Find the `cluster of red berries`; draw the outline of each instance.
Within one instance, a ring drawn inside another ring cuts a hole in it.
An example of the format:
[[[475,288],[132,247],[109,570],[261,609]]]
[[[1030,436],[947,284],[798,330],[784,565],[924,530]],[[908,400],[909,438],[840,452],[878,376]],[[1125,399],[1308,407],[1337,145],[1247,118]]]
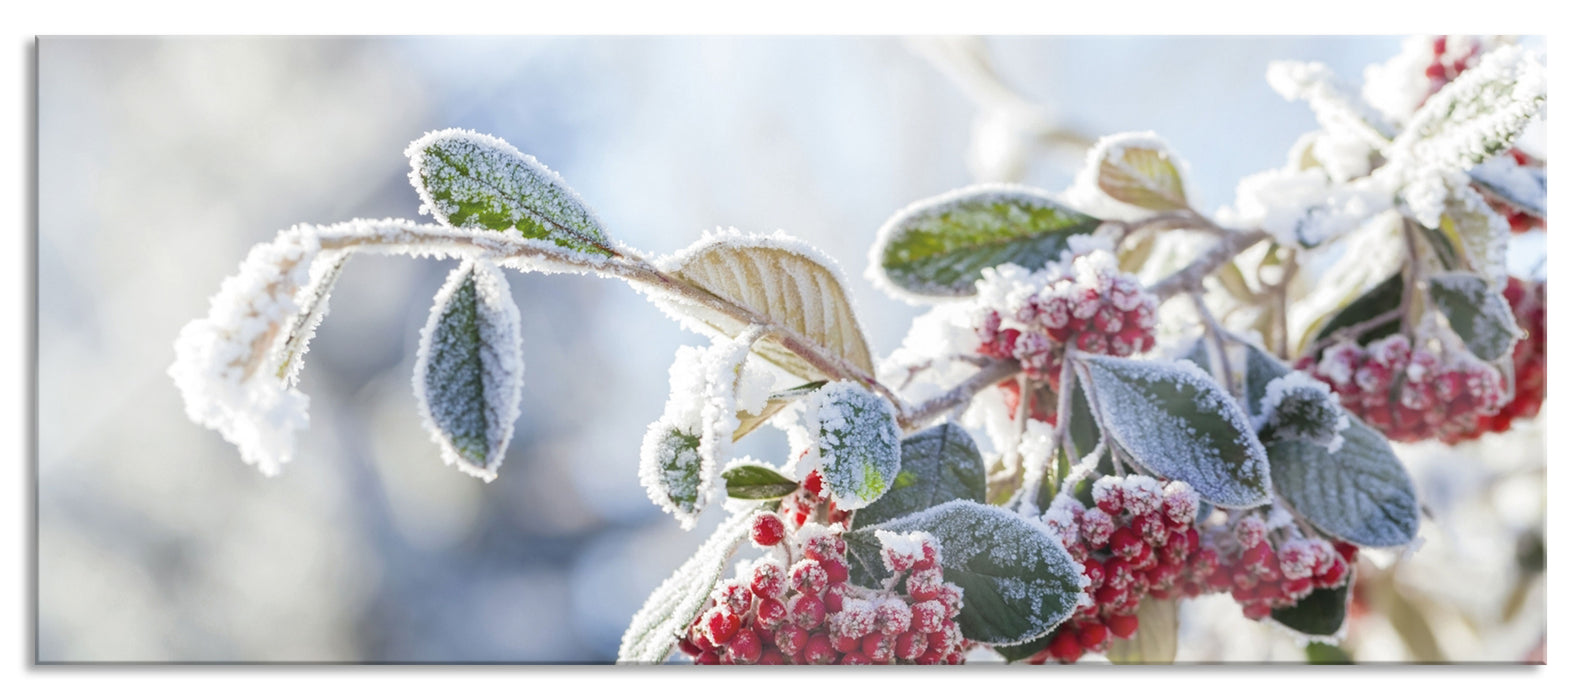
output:
[[[1071,664],[1087,652],[1104,652],[1115,639],[1129,639],[1139,626],[1136,613],[1145,596],[1168,599],[1182,593],[1182,586],[1208,573],[1199,554],[1199,533],[1194,525],[1199,507],[1198,495],[1186,482],[1162,482],[1150,477],[1133,475],[1123,478],[1105,476],[1098,479],[1091,490],[1094,506],[1086,509],[1079,501],[1063,494],[1055,498],[1044,519],[1086,575],[1085,597],[1070,618],[1057,627],[1049,646],[1028,658],[1030,663],[1040,664],[1052,660]]]
[[[752,521],[752,541],[766,548],[779,547],[793,563],[787,569],[774,554],[760,559],[745,577],[719,582],[709,604],[692,624],[678,647],[698,664],[960,664],[968,648],[956,619],[963,606],[963,589],[944,581],[937,540],[927,533],[880,533],[883,561],[892,574],[886,590],[867,589],[851,584],[846,559],[847,546],[839,531],[812,524],[787,538],[785,520],[765,512]]]
[[[1007,310],[988,309],[978,328],[980,354],[1000,359],[1017,359],[1028,373],[1055,381],[1067,342],[1083,352],[1120,356],[1149,351],[1154,345],[1158,298],[1146,291],[1134,275],[1116,270],[1113,256],[1105,251],[1094,251],[1075,258],[1068,270],[1052,267],[1029,278],[1035,285],[1031,293]],[[1007,316],[1018,327],[1009,327]]]
[[[1257,513],[1247,513],[1233,523],[1213,530],[1205,536],[1220,562],[1199,584],[1204,591],[1228,591],[1241,606],[1246,617],[1255,620],[1267,618],[1273,610],[1294,605],[1316,588],[1333,588],[1343,585],[1357,551],[1354,545],[1315,538],[1306,538],[1295,532],[1282,532],[1278,543],[1266,522]]]
[[[1493,415],[1480,415],[1475,426],[1468,431],[1442,437],[1450,445],[1475,438],[1487,432],[1506,432],[1514,420],[1536,416],[1543,404],[1546,396],[1546,282],[1526,282],[1513,277],[1509,279],[1503,293],[1525,335],[1513,349],[1514,384],[1511,401]]]
[[[797,490],[783,498],[780,505],[780,512],[799,529],[810,519],[831,524],[846,524],[850,522],[851,512],[834,507],[829,495],[825,493],[821,475],[818,471],[814,469],[803,481]]]
[[[1498,372],[1467,354],[1442,358],[1422,348],[1414,350],[1405,335],[1393,334],[1362,347],[1350,340],[1325,347],[1316,361],[1311,357],[1302,358],[1295,366],[1330,386],[1338,395],[1343,406],[1395,441],[1411,442],[1434,438],[1453,440],[1475,435],[1481,418],[1498,413],[1503,400]]]

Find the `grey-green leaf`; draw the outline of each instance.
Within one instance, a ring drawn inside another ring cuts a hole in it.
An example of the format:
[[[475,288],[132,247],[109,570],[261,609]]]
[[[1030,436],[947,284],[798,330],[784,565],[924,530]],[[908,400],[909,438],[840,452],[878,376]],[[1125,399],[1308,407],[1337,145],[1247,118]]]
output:
[[[441,445],[444,460],[465,472],[492,481],[503,458],[518,415],[523,373],[519,313],[502,272],[489,262],[465,261],[453,271],[438,293],[421,336],[413,381],[421,415],[434,440]]]
[[[1010,262],[1034,270],[1066,252],[1070,236],[1092,233],[1102,222],[1063,206],[1046,192],[1014,185],[982,185],[956,190],[934,198],[914,203],[896,214],[882,226],[871,254],[869,278],[899,296],[948,297],[972,296],[983,269]]]
[[[1305,441],[1285,440],[1272,443],[1269,448],[1272,478],[1276,489],[1295,510],[1314,526],[1332,537],[1368,547],[1389,547],[1409,544],[1416,535],[1419,525],[1419,509],[1414,487],[1404,467],[1385,438],[1353,415],[1348,415],[1350,426],[1341,433],[1345,441],[1338,451],[1331,453],[1325,448]]]
[[[1225,507],[1245,508],[1270,502],[1271,493],[1268,458],[1247,417],[1235,399],[1200,369],[1186,362],[1167,363],[1074,353],[1085,390],[1106,436],[1138,462],[1141,467],[1161,477],[1184,481],[1194,487],[1205,501]]]
[[[981,503],[986,500],[986,474],[981,455],[970,433],[955,423],[945,423],[910,436],[901,442],[901,473],[886,493],[876,501],[853,514],[852,528],[861,528],[920,511],[939,504],[960,499]]]
[[[675,650],[679,635],[700,611],[734,551],[749,535],[748,523],[761,510],[751,509],[734,515],[720,525],[691,557],[655,590],[636,614],[620,642],[617,663],[663,663]]]
[[[1494,289],[1480,276],[1465,272],[1450,272],[1432,276],[1429,280],[1429,294],[1435,304],[1448,320],[1451,327],[1475,356],[1486,361],[1494,361],[1507,355],[1514,349],[1519,331],[1514,316],[1502,294]]]
[[[874,530],[898,532],[927,531],[940,541],[941,561],[946,580],[963,588],[965,605],[958,621],[967,640],[994,645],[1020,644],[1040,637],[1072,614],[1081,588],[1078,581],[1079,569],[1069,554],[1044,528],[1001,508],[960,500],[941,504],[924,511],[851,532],[846,538],[852,555],[854,580],[872,582],[886,575]]]
[[[849,510],[864,507],[874,502],[887,491],[899,472],[901,464],[901,439],[894,408],[887,400],[851,381],[829,383],[810,398],[808,410],[817,422],[818,461],[824,485],[831,494],[836,507]]]
[[[449,129],[426,134],[411,144],[405,152],[411,162],[410,180],[428,211],[441,221],[456,226],[474,226],[497,231],[515,229],[526,238],[544,240],[564,248],[601,256],[612,255],[602,223],[558,174],[499,138],[467,130]]]
[[[1343,585],[1333,588],[1316,588],[1293,606],[1274,609],[1271,613],[1271,618],[1285,627],[1305,635],[1322,638],[1332,638],[1341,633],[1344,628],[1352,591],[1352,576]]]

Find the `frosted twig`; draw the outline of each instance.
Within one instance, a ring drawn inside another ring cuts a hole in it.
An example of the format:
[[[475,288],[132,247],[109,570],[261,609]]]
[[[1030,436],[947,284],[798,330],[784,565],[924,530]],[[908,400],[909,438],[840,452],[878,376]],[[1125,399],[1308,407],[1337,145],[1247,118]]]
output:
[[[1226,332],[1207,306],[1202,294],[1194,292],[1191,296],[1198,314],[1202,319],[1209,336],[1213,339],[1217,352],[1219,368],[1223,376],[1221,380],[1233,396],[1240,397],[1240,392],[1230,364],[1226,341]]]
[[[908,433],[914,431],[942,413],[968,401],[980,391],[1015,375],[1020,368],[1020,363],[1012,360],[1002,360],[986,366],[951,389],[901,411],[898,418],[903,431]]]
[[[1225,234],[1219,243],[1183,268],[1152,285],[1148,290],[1162,301],[1184,292],[1200,290],[1204,279],[1215,270],[1255,244],[1269,237],[1268,233],[1261,230],[1242,230],[1214,227],[1211,231],[1218,231]]]

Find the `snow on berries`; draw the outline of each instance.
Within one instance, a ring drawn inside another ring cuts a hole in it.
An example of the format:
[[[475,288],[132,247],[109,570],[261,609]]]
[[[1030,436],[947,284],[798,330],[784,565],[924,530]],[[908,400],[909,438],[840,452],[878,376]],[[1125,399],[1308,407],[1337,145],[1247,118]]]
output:
[[[1343,341],[1324,348],[1316,361],[1306,357],[1295,366],[1328,385],[1338,396],[1342,405],[1394,441],[1410,442],[1436,438],[1453,441],[1475,433],[1482,418],[1496,414],[1504,402],[1498,372],[1469,354],[1446,351],[1438,355],[1423,347],[1414,348],[1405,335],[1394,334],[1369,343],[1365,348],[1352,341]]]
[[[1071,617],[1056,628],[1048,645],[1028,658],[1029,663],[1073,663],[1086,653],[1104,653],[1117,639],[1130,639],[1139,626],[1137,613],[1145,597],[1170,599],[1230,591],[1249,619],[1266,619],[1272,610],[1293,605],[1315,589],[1342,585],[1356,550],[1350,546],[1301,535],[1290,517],[1269,521],[1249,510],[1205,528],[1196,524],[1200,498],[1189,484],[1138,475],[1100,477],[1091,484],[1092,508],[1065,494],[1057,495],[1043,519],[1083,569],[1086,580],[1084,598]]]
[[[703,609],[677,644],[696,664],[960,664],[968,647],[955,618],[961,613],[963,591],[943,580],[937,539],[924,532],[877,532],[883,560],[892,575],[880,591],[851,584],[842,529],[814,523],[790,527],[792,535],[779,538],[774,545],[793,554],[788,568],[772,553],[746,569],[746,578],[720,581]],[[753,534],[769,529],[760,516],[753,519]],[[785,536],[787,522],[778,531]]]
[[[1158,299],[1146,291],[1135,276],[1118,270],[1113,254],[1101,249],[1074,256],[1066,266],[1052,262],[1037,272],[1027,272],[1009,265],[987,272],[979,285],[979,297],[986,305],[980,313],[978,353],[999,359],[1017,359],[1027,372],[1056,381],[1060,361],[1068,344],[1084,352],[1124,357],[1153,349]]]
[[[1509,430],[1514,420],[1535,417],[1542,406],[1546,396],[1546,282],[1528,282],[1513,277],[1508,279],[1503,293],[1525,335],[1515,346],[1512,357],[1515,378],[1511,399],[1497,413],[1480,415],[1475,426],[1459,432],[1453,432],[1440,436],[1443,441],[1453,444],[1472,439],[1488,432],[1500,433]]]

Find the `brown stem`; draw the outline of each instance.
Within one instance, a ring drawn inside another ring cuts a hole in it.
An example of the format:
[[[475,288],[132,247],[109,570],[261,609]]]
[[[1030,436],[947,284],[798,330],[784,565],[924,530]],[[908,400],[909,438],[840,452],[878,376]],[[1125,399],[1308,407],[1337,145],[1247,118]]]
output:
[[[944,392],[902,411],[899,421],[903,431],[911,433],[939,415],[948,411],[958,405],[967,402],[980,391],[1015,375],[1020,369],[1020,364],[1013,360],[1000,360],[983,368],[954,387]]]
[[[1155,283],[1148,289],[1162,301],[1184,292],[1201,290],[1205,278],[1215,270],[1255,244],[1269,237],[1266,232],[1259,230],[1246,230],[1224,229],[1216,227],[1212,230],[1222,232],[1225,236],[1212,248],[1180,270]]]

